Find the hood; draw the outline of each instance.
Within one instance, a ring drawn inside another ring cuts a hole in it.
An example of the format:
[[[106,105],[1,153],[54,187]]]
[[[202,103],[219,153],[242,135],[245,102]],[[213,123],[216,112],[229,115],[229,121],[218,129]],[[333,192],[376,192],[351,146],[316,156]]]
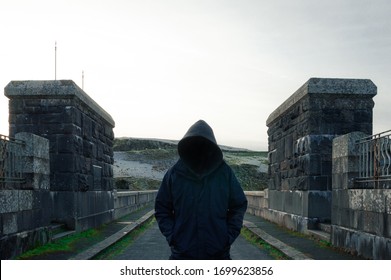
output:
[[[201,176],[208,174],[217,168],[221,163],[223,159],[223,155],[221,150],[217,144],[212,128],[203,120],[199,120],[191,126],[187,132],[178,144],[178,153],[181,159],[192,171]]]

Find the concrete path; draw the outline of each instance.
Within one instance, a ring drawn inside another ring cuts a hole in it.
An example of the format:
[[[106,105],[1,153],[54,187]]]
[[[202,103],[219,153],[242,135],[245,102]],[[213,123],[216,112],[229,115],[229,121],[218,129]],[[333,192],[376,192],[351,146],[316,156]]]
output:
[[[150,227],[128,246],[127,246],[123,252],[115,257],[116,260],[167,260],[170,255],[170,249],[164,237],[159,230],[156,220]],[[231,258],[238,260],[248,260],[253,259],[262,260],[269,259],[267,260],[274,259],[264,251],[251,244],[240,235],[231,248]]]
[[[296,260],[310,259],[325,260],[339,260],[358,259],[357,257],[333,248],[329,246],[320,245],[320,243],[309,237],[301,234],[293,233],[277,225],[257,216],[246,214],[245,217],[244,226],[258,236],[258,237],[282,252],[289,258]],[[170,250],[165,239],[158,229],[156,220],[150,227],[141,234],[119,254],[114,259],[133,260],[165,260],[169,258]],[[70,258],[78,260],[92,259],[101,252],[118,241],[133,230],[153,217],[154,212],[152,204],[146,207],[106,226],[107,237],[102,241],[97,243],[78,254]],[[250,243],[240,235],[231,247],[231,257],[235,260],[269,260],[274,259],[267,252]]]
[[[156,221],[150,226],[150,227],[137,238],[128,246],[124,250],[121,254],[117,255],[114,259],[119,260],[167,260],[170,255],[170,249],[163,235],[161,234]]]

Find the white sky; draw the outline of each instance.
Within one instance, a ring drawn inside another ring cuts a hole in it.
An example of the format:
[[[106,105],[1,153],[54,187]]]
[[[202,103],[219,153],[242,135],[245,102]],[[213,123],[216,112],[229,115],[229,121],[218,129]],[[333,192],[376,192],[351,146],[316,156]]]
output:
[[[266,120],[270,113],[311,77],[346,78],[369,78],[378,86],[378,94],[375,98],[374,119],[374,134],[391,128],[388,122],[391,97],[391,0],[336,0],[320,1],[308,0],[290,1],[272,0],[208,1],[164,0],[88,0],[43,1],[0,0],[0,84],[3,88],[12,80],[54,80],[54,45],[57,40],[57,79],[71,79],[81,87],[83,69],[85,74],[84,90],[112,116],[116,123],[115,136],[180,139],[191,124],[200,119],[206,120],[212,127],[220,144],[267,151],[267,133]],[[0,94],[0,134],[8,135],[8,98]]]

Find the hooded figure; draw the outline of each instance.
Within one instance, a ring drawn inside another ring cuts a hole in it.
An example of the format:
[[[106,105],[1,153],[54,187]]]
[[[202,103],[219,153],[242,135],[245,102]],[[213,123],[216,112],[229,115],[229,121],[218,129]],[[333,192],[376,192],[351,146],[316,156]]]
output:
[[[160,230],[167,240],[172,252],[170,259],[230,259],[230,247],[239,234],[242,226],[243,217],[247,207],[247,200],[241,187],[231,168],[224,162],[222,152],[218,146],[212,129],[205,121],[200,120],[190,127],[186,134],[178,144],[178,153],[180,158],[176,164],[168,170],[164,177],[155,201],[155,214]]]

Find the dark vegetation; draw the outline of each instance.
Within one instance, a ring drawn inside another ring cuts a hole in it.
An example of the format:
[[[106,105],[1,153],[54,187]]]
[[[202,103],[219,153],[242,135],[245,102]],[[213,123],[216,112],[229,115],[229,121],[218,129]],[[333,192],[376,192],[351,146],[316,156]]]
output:
[[[96,228],[92,228],[85,231],[76,233],[54,240],[51,242],[27,251],[24,253],[16,257],[17,260],[65,260],[71,258],[90,247],[103,240],[125,227],[125,223],[128,223],[134,219],[133,215],[136,213],[143,213],[149,207],[146,207],[124,216],[117,220],[111,222],[111,226],[107,226],[110,224],[104,224]],[[110,246],[102,252],[93,258],[95,259],[109,259],[122,251],[121,247],[125,247],[130,243],[147,228],[154,220],[153,216],[151,219],[144,224],[141,225],[112,246]]]
[[[155,190],[159,188],[161,181],[159,180],[148,178],[141,178],[130,176],[132,177],[118,177],[114,179],[117,190],[125,190],[136,191],[151,190]]]
[[[256,166],[248,164],[232,164],[230,165],[238,179],[241,184],[242,188],[247,191],[256,191],[263,190],[267,188],[268,180],[267,173],[264,173],[260,172]]]
[[[169,168],[178,160],[177,149],[177,141],[171,140],[141,139],[133,138],[116,138],[114,144],[114,152],[127,152],[127,160],[150,164],[154,170],[165,172]],[[252,151],[221,146],[226,161],[234,171],[244,190],[262,190],[267,188],[267,174],[264,166],[267,165],[267,152]],[[154,190],[159,188],[161,181],[153,178],[140,178],[132,176],[126,177],[118,177],[114,179],[118,190]]]
[[[114,148],[113,146],[114,151],[123,151],[142,150],[169,149],[176,149],[177,141],[171,140],[157,140],[153,139],[131,138],[116,138],[114,142]]]

